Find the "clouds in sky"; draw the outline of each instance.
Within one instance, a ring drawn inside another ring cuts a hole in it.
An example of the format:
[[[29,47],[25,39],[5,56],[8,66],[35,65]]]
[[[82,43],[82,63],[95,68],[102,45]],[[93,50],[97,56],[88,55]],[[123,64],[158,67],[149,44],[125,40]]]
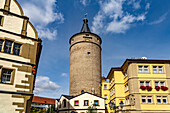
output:
[[[166,12],[166,13],[162,15],[159,19],[149,23],[150,25],[157,24],[158,24],[164,21],[166,18],[168,14],[168,12]]]
[[[63,23],[64,21],[64,17],[62,13],[56,10],[56,0],[30,0],[26,1],[26,0],[23,3],[23,8],[25,15],[29,16],[31,21],[36,27],[38,31],[39,35],[39,37],[46,38],[50,40],[52,40],[56,38],[57,36],[57,30],[55,29],[51,29],[47,27],[50,23],[52,23],[56,21],[58,23]]]
[[[125,1],[127,0],[107,0],[103,2],[101,1],[99,2],[100,6],[100,9],[96,15],[93,19],[92,26],[92,31],[96,33],[99,33],[99,31],[109,32],[116,33],[124,33],[132,26],[130,25],[136,22],[143,21],[147,18],[146,17],[147,11],[144,9],[143,13],[137,15],[131,14],[127,11],[123,9],[123,5],[133,5],[133,10],[136,10],[142,7],[140,5],[141,0],[131,0],[127,2]],[[147,6],[148,8],[150,7],[148,6]]]
[[[80,4],[81,2],[84,6],[88,6],[86,5],[91,1],[89,0],[80,0]]]
[[[60,87],[60,86],[55,83],[56,82],[51,81],[49,77],[45,76],[37,76],[36,79],[35,84],[35,88],[34,93],[37,94],[43,93],[46,92],[47,93],[51,91],[54,93],[58,91]]]
[[[61,76],[63,77],[67,77],[69,75],[66,73],[62,73]]]

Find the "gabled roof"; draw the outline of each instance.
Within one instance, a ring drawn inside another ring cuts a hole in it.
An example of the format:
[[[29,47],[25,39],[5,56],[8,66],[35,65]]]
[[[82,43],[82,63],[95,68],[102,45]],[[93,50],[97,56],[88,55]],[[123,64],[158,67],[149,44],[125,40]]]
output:
[[[84,93],[74,96],[65,95],[61,95],[60,100],[62,96],[63,96],[69,100],[82,95],[85,94],[89,94],[103,99],[106,99],[101,97],[88,92],[84,92]]]
[[[63,96],[69,100],[75,97],[75,96],[64,95],[60,95]]]
[[[32,102],[35,103],[48,104],[55,104],[56,103],[56,99],[49,98],[43,97],[33,96]]]

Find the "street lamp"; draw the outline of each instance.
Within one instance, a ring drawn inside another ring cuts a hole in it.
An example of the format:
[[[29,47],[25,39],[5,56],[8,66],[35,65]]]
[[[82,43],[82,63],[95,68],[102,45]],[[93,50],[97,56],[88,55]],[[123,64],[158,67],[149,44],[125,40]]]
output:
[[[122,110],[124,106],[124,105],[123,101],[120,101],[119,106],[120,104],[121,112]]]
[[[110,101],[109,104],[110,109],[111,109],[115,110],[115,113],[116,113],[116,108],[117,109],[120,109],[118,108],[120,107],[115,105],[115,103]],[[121,111],[123,109],[124,105],[123,101],[120,101],[119,105],[120,105]]]
[[[115,104],[115,103],[110,101],[109,104],[110,109],[111,109],[115,110],[115,113],[116,113],[116,107],[117,108]]]

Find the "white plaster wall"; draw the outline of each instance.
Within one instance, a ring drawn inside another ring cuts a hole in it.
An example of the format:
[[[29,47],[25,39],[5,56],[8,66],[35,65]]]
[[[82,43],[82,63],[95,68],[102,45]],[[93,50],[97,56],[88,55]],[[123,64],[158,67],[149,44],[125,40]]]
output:
[[[5,0],[0,0],[0,8],[3,9],[4,8]]]
[[[34,42],[32,40],[28,39],[21,38],[20,36],[13,35],[8,33],[2,32],[0,31],[0,38],[9,38],[15,41],[22,43],[27,43],[33,45],[34,45]],[[0,25],[0,29],[2,28]]]
[[[0,83],[0,90],[11,91],[21,90],[24,91],[29,91],[29,89],[15,88],[15,86],[16,84],[21,85],[26,85],[26,83],[21,83],[22,80],[27,80],[29,79],[24,76],[27,74],[31,75],[31,73],[29,73],[18,71],[18,69],[14,67],[11,66],[14,65],[18,65],[18,63],[14,63],[6,61],[0,60],[0,65],[4,67],[4,68],[8,68],[16,70],[15,71],[14,80],[14,84],[12,85]],[[28,84],[27,85],[28,87]]]
[[[23,19],[19,18],[15,16],[7,15],[2,15],[4,16],[4,20],[3,25],[1,28],[5,30],[19,34],[21,34],[23,22]]]
[[[10,94],[6,95],[8,94],[1,94],[0,92],[0,113],[18,113],[20,112],[14,110],[17,109],[17,106],[12,105],[12,95]],[[4,98],[1,98],[2,97]]]
[[[10,11],[11,12],[15,13],[16,14],[21,15],[21,12],[18,6],[14,0],[11,0]],[[4,0],[4,1],[5,1],[6,0]]]
[[[29,37],[36,38],[36,34],[32,27],[30,23],[28,23],[27,28],[27,36]]]
[[[91,95],[91,94],[86,93],[82,95],[81,95],[70,100],[71,105],[75,107],[73,108],[77,109],[81,109],[79,108],[84,109],[88,108],[88,106],[84,106],[84,100],[89,100],[89,106],[93,104],[94,104],[94,100],[99,100],[99,106],[95,107],[98,109],[105,109],[105,103],[104,99],[100,98],[96,96]],[[79,100],[79,106],[74,106],[74,103],[75,100]]]

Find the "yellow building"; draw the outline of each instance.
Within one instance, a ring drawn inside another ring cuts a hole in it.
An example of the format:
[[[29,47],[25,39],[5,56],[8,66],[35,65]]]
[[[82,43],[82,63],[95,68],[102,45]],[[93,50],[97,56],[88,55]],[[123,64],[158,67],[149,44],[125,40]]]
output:
[[[102,93],[102,98],[105,98],[105,112],[107,112],[105,113],[110,112],[109,104],[108,104],[110,101],[110,93],[109,88],[110,90],[109,86],[110,84],[105,77],[102,77],[102,88],[101,86],[102,90],[101,89]]]
[[[124,104],[123,111],[123,112],[128,113],[170,113],[170,88],[169,90],[170,84],[170,60],[156,60],[143,58],[141,59],[126,59],[126,60],[121,67],[111,68],[111,69],[107,77],[108,80],[109,78],[110,83],[109,87],[110,95],[110,101],[115,103],[119,107],[116,112],[122,112],[119,105],[119,104],[122,100]],[[103,95],[105,91],[102,89]],[[104,81],[103,84],[105,83]],[[113,112],[115,111],[110,111]]]
[[[41,40],[38,36],[36,31],[34,27],[29,20],[29,18],[23,15],[23,11],[21,7],[17,1],[15,0],[0,0],[0,113],[29,113],[30,108],[31,106],[31,102],[33,95],[34,84],[38,65],[39,60],[41,51]]]

